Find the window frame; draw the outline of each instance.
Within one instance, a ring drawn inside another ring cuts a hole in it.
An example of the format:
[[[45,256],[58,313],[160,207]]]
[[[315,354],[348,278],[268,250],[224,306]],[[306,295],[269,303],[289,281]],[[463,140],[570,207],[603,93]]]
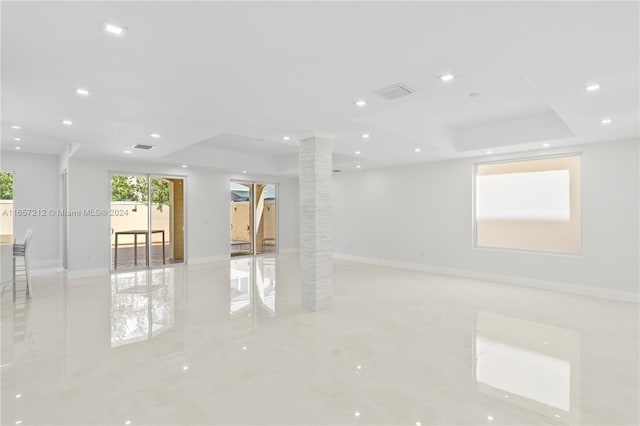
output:
[[[471,237],[472,249],[485,251],[515,253],[545,255],[575,258],[583,256],[583,225],[584,221],[583,212],[583,152],[580,151],[560,153],[543,155],[537,155],[522,157],[515,157],[501,158],[496,160],[482,161],[474,161],[472,165],[472,195],[471,199],[472,205],[471,211],[472,233]],[[574,253],[545,250],[524,249],[501,247],[490,247],[478,245],[477,236],[477,227],[476,210],[477,202],[476,183],[478,166],[483,165],[518,162],[523,161],[552,159],[564,157],[579,157],[580,161],[580,186],[579,191],[580,197],[579,210],[580,214],[579,237],[579,247],[578,251]]]

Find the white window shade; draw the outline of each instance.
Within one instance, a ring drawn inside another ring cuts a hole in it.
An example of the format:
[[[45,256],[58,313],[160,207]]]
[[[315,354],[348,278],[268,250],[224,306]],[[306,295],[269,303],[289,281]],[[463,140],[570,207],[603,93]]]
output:
[[[476,246],[481,247],[544,251],[566,253],[580,253],[580,155],[567,156],[507,162],[476,164],[475,204]]]
[[[476,218],[481,219],[547,220],[554,220],[569,221],[571,212],[570,203],[570,175],[569,170],[551,170],[546,171],[496,174],[492,175],[478,176],[476,181],[477,207]]]

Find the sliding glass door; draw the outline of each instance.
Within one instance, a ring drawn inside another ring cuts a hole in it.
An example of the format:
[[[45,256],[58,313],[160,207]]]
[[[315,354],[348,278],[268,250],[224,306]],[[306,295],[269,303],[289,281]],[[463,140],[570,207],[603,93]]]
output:
[[[275,199],[276,185],[272,184],[255,184],[255,195],[256,203],[255,207],[256,227],[256,232],[255,245],[257,254],[266,253],[274,253],[276,246],[276,210]]]
[[[112,260],[111,265],[113,270],[131,269],[165,265],[169,263],[182,263],[184,259],[184,183],[182,178],[145,175],[135,175],[113,174],[111,178],[111,246]]]
[[[168,177],[151,177],[151,242],[151,265],[155,266],[170,263],[182,263],[184,259],[184,200],[183,179]]]
[[[235,256],[268,253],[275,253],[277,246],[277,211],[276,200],[277,184],[272,184],[249,182],[241,182],[231,181],[230,186],[230,250],[231,256]]]
[[[230,248],[232,256],[253,254],[253,239],[253,184],[240,182],[231,182],[230,191]]]
[[[111,237],[112,269],[129,269],[147,266],[147,260],[146,245],[148,233],[148,181],[145,175],[111,175],[111,207],[112,212],[111,219]]]

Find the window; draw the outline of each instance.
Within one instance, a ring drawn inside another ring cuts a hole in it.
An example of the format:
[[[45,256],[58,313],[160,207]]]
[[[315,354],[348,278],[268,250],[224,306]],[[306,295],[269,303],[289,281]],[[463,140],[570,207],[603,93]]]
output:
[[[505,162],[477,164],[475,186],[475,215],[476,247],[484,247],[543,251],[575,254],[580,252],[580,155],[567,156]]]

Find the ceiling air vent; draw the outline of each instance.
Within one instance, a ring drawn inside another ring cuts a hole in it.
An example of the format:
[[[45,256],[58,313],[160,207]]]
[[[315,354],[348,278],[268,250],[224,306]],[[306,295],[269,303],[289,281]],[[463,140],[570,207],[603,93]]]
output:
[[[331,171],[334,173],[339,173],[343,171],[340,169],[335,169]]]
[[[154,148],[156,146],[140,144],[137,144],[132,147],[133,148],[144,150],[150,150]]]
[[[384,98],[388,100],[392,100],[407,96],[415,92],[414,91],[402,83],[398,83],[386,88],[381,89],[376,91],[375,93]]]

